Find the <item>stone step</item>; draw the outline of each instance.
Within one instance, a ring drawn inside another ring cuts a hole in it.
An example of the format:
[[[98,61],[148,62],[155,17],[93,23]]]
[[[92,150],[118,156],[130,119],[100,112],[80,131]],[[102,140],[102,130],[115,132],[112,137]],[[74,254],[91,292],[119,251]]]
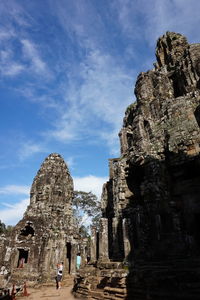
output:
[[[94,290],[96,291],[91,291],[90,296],[91,294],[92,299],[104,299],[104,297],[103,290],[98,291],[100,290]]]
[[[124,294],[122,295],[126,294],[126,289],[119,288],[113,287],[105,287],[104,289],[104,293],[113,293]]]

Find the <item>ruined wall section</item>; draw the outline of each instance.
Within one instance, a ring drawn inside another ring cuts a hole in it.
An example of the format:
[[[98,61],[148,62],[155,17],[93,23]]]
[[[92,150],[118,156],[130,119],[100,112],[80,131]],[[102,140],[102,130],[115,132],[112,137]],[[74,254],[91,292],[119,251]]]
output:
[[[100,259],[94,267],[80,275],[80,281],[77,285],[77,295],[89,296],[94,299],[197,299],[199,294],[200,236],[199,230],[200,224],[200,203],[199,199],[200,189],[200,61],[200,44],[189,44],[184,36],[172,32],[168,32],[157,41],[156,53],[157,61],[154,65],[154,69],[139,75],[136,82],[135,91],[137,101],[129,106],[126,111],[122,129],[119,134],[121,145],[121,154],[120,158],[110,160],[110,179],[103,187],[102,202],[103,217],[101,222],[100,247],[100,255],[104,260]]]
[[[109,171],[110,169],[109,181],[104,185],[103,190],[101,202],[102,214],[103,218],[107,218],[109,231],[108,230],[109,252],[109,257],[116,261],[123,260],[125,255],[124,251],[123,236],[123,220],[129,217],[129,210],[126,209],[128,205],[129,201],[132,196],[132,192],[128,189],[126,178],[126,160],[117,158],[115,159],[109,159]]]
[[[151,256],[163,253],[166,245],[170,245],[169,255],[182,252],[191,247],[198,249],[199,237],[195,230],[197,216],[200,212],[200,206],[198,198],[195,194],[199,193],[198,183],[200,179],[200,174],[198,170],[199,163],[200,141],[200,125],[199,121],[200,111],[199,69],[200,53],[200,44],[189,45],[185,37],[179,34],[168,32],[158,40],[156,52],[157,62],[153,70],[140,74],[136,82],[135,93],[138,101],[127,108],[122,129],[120,133],[121,147],[121,159],[126,160],[126,179],[129,190],[133,193],[128,206],[133,214],[131,222],[136,232],[134,239],[135,243],[134,254],[138,252],[142,255],[147,252]],[[179,239],[179,246],[174,242]],[[188,239],[192,245],[188,245]]]
[[[136,82],[135,91],[137,101],[129,106],[126,111],[122,129],[119,134],[121,143],[121,158],[110,160],[110,179],[106,186],[106,193],[103,193],[103,215],[108,218],[110,239],[110,255],[111,259],[122,259],[127,257],[124,251],[124,238],[126,230],[122,224],[129,224],[129,242],[134,245],[131,250],[131,255],[142,255],[149,252],[149,255],[155,255],[164,248],[166,243],[173,244],[177,238],[182,239],[180,248],[185,249],[187,243],[188,235],[192,235],[195,219],[194,213],[200,213],[200,208],[197,197],[198,183],[200,176],[198,170],[200,146],[200,92],[199,87],[200,44],[189,45],[185,37],[176,33],[168,32],[158,40],[156,51],[157,62],[154,69],[139,75]],[[172,245],[171,252],[176,253],[176,246]],[[160,243],[161,236],[167,240]],[[191,184],[190,175],[194,179]],[[173,232],[170,237],[169,231]]]

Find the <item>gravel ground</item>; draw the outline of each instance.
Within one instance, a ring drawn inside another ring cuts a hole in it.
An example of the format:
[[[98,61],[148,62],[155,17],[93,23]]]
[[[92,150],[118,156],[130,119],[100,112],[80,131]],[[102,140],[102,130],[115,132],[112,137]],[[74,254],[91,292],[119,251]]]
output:
[[[72,286],[65,287],[67,286],[65,286],[60,289],[57,290],[55,287],[50,286],[44,286],[38,289],[34,289],[32,288],[28,289],[28,293],[30,293],[31,294],[27,297],[18,297],[15,299],[19,300],[17,299],[37,300],[41,299],[48,300],[54,300],[52,299],[59,300],[78,300],[76,297],[75,299],[71,293],[72,287]]]

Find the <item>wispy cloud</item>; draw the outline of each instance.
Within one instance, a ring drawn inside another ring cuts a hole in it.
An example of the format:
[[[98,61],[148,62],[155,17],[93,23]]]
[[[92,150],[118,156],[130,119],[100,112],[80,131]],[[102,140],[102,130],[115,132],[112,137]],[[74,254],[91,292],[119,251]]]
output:
[[[4,0],[2,18],[5,13],[13,18],[18,25],[16,29],[11,24],[7,33],[3,27],[0,28],[0,39],[5,40],[12,39],[18,42],[18,57],[13,56],[14,51],[11,44],[0,53],[1,57],[0,71],[6,76],[16,76],[25,72],[40,78],[35,83],[31,81],[15,88],[28,99],[51,109],[52,115],[56,113],[56,117],[49,120],[49,128],[39,135],[51,142],[56,140],[62,143],[69,142],[76,140],[88,142],[105,142],[108,146],[112,155],[118,155],[119,144],[117,135],[120,129],[125,109],[134,99],[132,86],[138,73],[141,69],[141,65],[137,64],[136,59],[140,54],[136,46],[142,41],[153,49],[156,39],[167,30],[176,30],[188,34],[194,39],[198,35],[197,26],[200,20],[198,12],[200,8],[200,2],[183,0],[163,1],[157,0],[141,1],[121,0],[109,1],[103,14],[100,7],[92,2],[79,0],[66,3],[64,0],[56,1],[48,1],[50,11],[53,12],[55,27],[51,29],[51,35],[55,34],[58,24],[64,29],[62,33],[65,38],[60,41],[58,36],[59,43],[63,51],[57,51],[53,42],[48,45],[42,40],[36,40],[29,30],[37,22],[28,13],[28,6],[23,6],[15,1],[10,1],[8,6]],[[23,145],[19,152],[20,159],[28,158],[32,154],[44,151],[45,142],[40,143],[28,142]],[[58,56],[58,62],[63,64],[59,67],[57,63],[53,62],[54,66],[50,69],[47,52],[43,50],[48,48],[50,54],[55,50],[54,57]],[[54,76],[52,70],[56,71],[59,80],[54,81],[52,87],[43,88],[46,77]],[[146,69],[152,62],[147,54],[144,59],[140,57],[140,61]],[[131,67],[124,63],[127,58],[135,60]],[[71,57],[63,56],[63,52],[70,49]],[[113,32],[109,32],[108,24],[112,25]],[[118,33],[120,43],[115,43]],[[119,51],[113,49],[115,45]],[[55,94],[51,93],[54,88]],[[109,40],[113,41],[112,46]]]
[[[73,169],[73,168],[75,164],[75,158],[71,156],[69,157],[68,157],[65,159],[66,163],[69,168]]]
[[[14,29],[7,27],[9,28],[1,27],[0,28],[0,40],[1,42],[7,40],[11,39],[11,38],[15,37],[15,33]]]
[[[59,140],[61,142],[70,142],[75,140],[79,140],[102,141],[106,142],[110,150],[111,154],[116,153],[116,148],[118,148],[118,133],[120,129],[125,109],[133,100],[133,95],[131,87],[135,78],[135,70],[128,70],[122,62],[122,58],[113,55],[109,51],[108,45],[109,39],[107,33],[107,29],[100,13],[93,3],[78,1],[67,4],[62,0],[59,2],[50,1],[51,6],[61,25],[72,42],[79,46],[78,58],[76,62],[70,62],[68,66],[66,88],[63,94],[64,103],[62,103],[62,110],[59,117],[53,124],[54,128],[46,133],[51,138]]]
[[[7,185],[3,187],[0,187],[0,195],[16,195],[20,194],[29,195],[30,191],[30,186],[16,185]]]
[[[9,0],[7,1],[2,1],[1,5],[0,18],[1,18],[0,25],[0,34],[1,48],[5,50],[9,54],[4,61],[1,62],[1,71],[2,75],[7,76],[15,76],[21,74],[23,71],[30,76],[35,75],[35,74],[40,77],[45,75],[45,78],[49,79],[53,76],[42,56],[41,50],[40,46],[35,43],[31,38],[32,37],[29,31],[30,28],[37,25],[37,23],[28,12],[23,5],[20,5],[20,3],[14,0]]]
[[[23,143],[20,146],[18,153],[19,159],[22,161],[28,158],[37,153],[47,152],[47,151],[44,145],[37,143],[35,143],[31,141],[27,141]]]
[[[60,117],[55,124],[56,128],[48,133],[51,136],[63,142],[78,139],[84,139],[88,136],[104,139],[108,130],[112,133],[116,134],[110,134],[110,138],[114,138],[114,141],[109,143],[110,146],[116,143],[118,139],[117,134],[120,128],[125,109],[132,101],[132,92],[130,87],[133,81],[133,77],[121,66],[116,64],[116,61],[109,55],[96,50],[91,50],[86,58],[82,62],[78,71],[79,76],[78,80],[71,81],[65,95],[65,103]],[[71,78],[74,78],[73,73]]]
[[[27,58],[28,63],[30,63],[30,67],[32,71],[40,75],[45,73],[46,76],[51,76],[51,74],[46,64],[39,53],[39,52],[36,45],[31,41],[27,39],[26,39],[21,40],[21,41],[23,48],[23,53],[26,60]]]
[[[119,22],[122,30],[124,34],[133,39],[140,40],[145,39],[151,46],[155,46],[155,41],[159,36],[164,34],[167,31],[176,31],[184,34],[194,41],[199,37],[199,32],[194,28],[197,28],[200,21],[199,8],[200,10],[200,2],[195,0],[188,1],[186,0],[174,0],[170,1],[166,0],[161,1],[159,0],[148,0],[150,1],[142,0],[138,1],[124,0],[113,1],[113,6],[117,13]]]
[[[41,88],[38,93],[37,86],[37,84],[35,84],[32,82],[25,85],[26,86],[21,86],[15,89],[16,92],[21,94],[27,101],[39,104],[45,108],[49,108],[53,109],[52,113],[53,115],[53,111],[55,112],[60,109],[59,101],[57,101],[57,97],[53,94],[50,88],[43,86]],[[41,92],[42,90],[42,94]]]
[[[31,200],[27,198],[22,200],[21,201],[14,204],[9,207],[0,210],[0,220],[7,225],[16,225],[17,222],[22,218],[26,208],[30,201]]]
[[[21,6],[18,1],[12,0],[2,0],[1,3],[1,8],[0,13],[1,19],[3,19],[5,24],[6,23],[12,24],[12,22],[19,26],[24,27],[29,27],[32,19],[31,15],[27,13],[27,11],[23,8],[22,4]]]
[[[13,52],[10,50],[1,50],[0,53],[0,71],[1,75],[8,76],[15,76],[21,73],[25,68],[25,66],[24,65],[20,63],[15,61],[13,56]]]
[[[28,99],[52,109],[53,113],[57,112],[57,118],[53,120],[51,128],[42,135],[50,140],[55,139],[61,142],[69,142],[76,140],[105,141],[110,149],[111,154],[115,154],[118,147],[118,138],[117,133],[119,132],[124,112],[126,108],[132,101],[132,92],[131,88],[135,75],[134,71],[128,71],[118,59],[120,57],[115,57],[100,45],[103,45],[102,41],[106,38],[106,28],[101,15],[93,4],[79,2],[66,5],[65,1],[61,1],[57,3],[49,1],[68,37],[73,37],[74,31],[76,45],[79,45],[80,52],[78,61],[71,61],[65,60],[68,67],[65,71],[62,83],[56,87],[58,92],[62,84],[63,95],[52,95],[51,88],[44,90],[41,83],[34,84],[26,83],[22,86],[15,88]],[[15,36],[22,48],[21,59],[19,63],[15,58],[7,70],[4,63],[3,67],[4,75],[11,76],[15,76],[25,71],[27,75],[39,75],[42,79],[49,78],[53,76],[45,60],[45,56],[42,50],[42,42],[40,45],[35,43],[29,34],[26,33],[22,39],[20,35]],[[20,159],[26,158],[33,154],[42,151],[41,146],[29,143],[22,146],[19,152]],[[12,11],[19,23],[21,19],[27,20],[29,15],[25,14],[18,4]],[[30,25],[31,21],[31,17],[29,25],[24,22],[23,29]],[[101,36],[96,35],[96,32],[101,32]]]
[[[89,176],[81,177],[73,177],[75,190],[81,191],[90,192],[94,193],[99,199],[100,197],[102,192],[102,188],[103,184],[109,179],[106,177],[99,177],[91,175],[87,175]]]
[[[95,6],[91,1],[80,1],[82,0],[68,2],[67,5],[65,0],[61,0],[56,2],[52,0],[48,2],[51,3],[51,8],[54,12],[58,19],[61,25],[73,42],[74,38],[76,43],[82,48],[88,49],[95,48],[99,45],[100,46],[102,39],[104,39],[103,33],[106,32],[106,28],[104,22],[101,17],[101,15],[98,10]],[[97,34],[97,32],[102,34]]]

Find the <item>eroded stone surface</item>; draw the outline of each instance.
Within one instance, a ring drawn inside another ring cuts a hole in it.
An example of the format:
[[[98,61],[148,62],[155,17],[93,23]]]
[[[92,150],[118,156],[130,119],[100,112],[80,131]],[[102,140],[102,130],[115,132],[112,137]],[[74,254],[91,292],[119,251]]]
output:
[[[105,262],[99,261],[97,255],[97,265],[90,266],[90,269],[82,270],[75,290],[79,296],[84,289],[83,295],[96,299],[198,299],[200,292],[200,273],[199,269],[200,237],[199,229],[200,223],[200,167],[199,147],[200,140],[200,44],[189,44],[184,36],[176,33],[168,32],[158,40],[156,52],[157,62],[154,69],[139,75],[135,86],[136,102],[127,108],[120,136],[121,146],[121,157],[110,161],[110,180],[103,186],[102,205],[103,218],[108,220],[108,232],[104,234],[109,243],[108,248],[109,261]],[[122,277],[120,269],[124,271]]]
[[[1,286],[9,280],[9,283],[15,283],[19,284],[25,281],[36,283],[50,280],[54,280],[56,273],[56,264],[62,260],[64,263],[64,270],[66,274],[71,273],[75,273],[76,255],[77,254],[78,236],[77,228],[72,213],[73,182],[68,169],[63,159],[59,154],[53,153],[46,158],[38,172],[32,184],[30,195],[30,204],[27,209],[22,220],[15,226],[9,237],[5,237],[1,236],[0,247],[0,264],[7,270],[7,274],[1,274],[2,281]]]

